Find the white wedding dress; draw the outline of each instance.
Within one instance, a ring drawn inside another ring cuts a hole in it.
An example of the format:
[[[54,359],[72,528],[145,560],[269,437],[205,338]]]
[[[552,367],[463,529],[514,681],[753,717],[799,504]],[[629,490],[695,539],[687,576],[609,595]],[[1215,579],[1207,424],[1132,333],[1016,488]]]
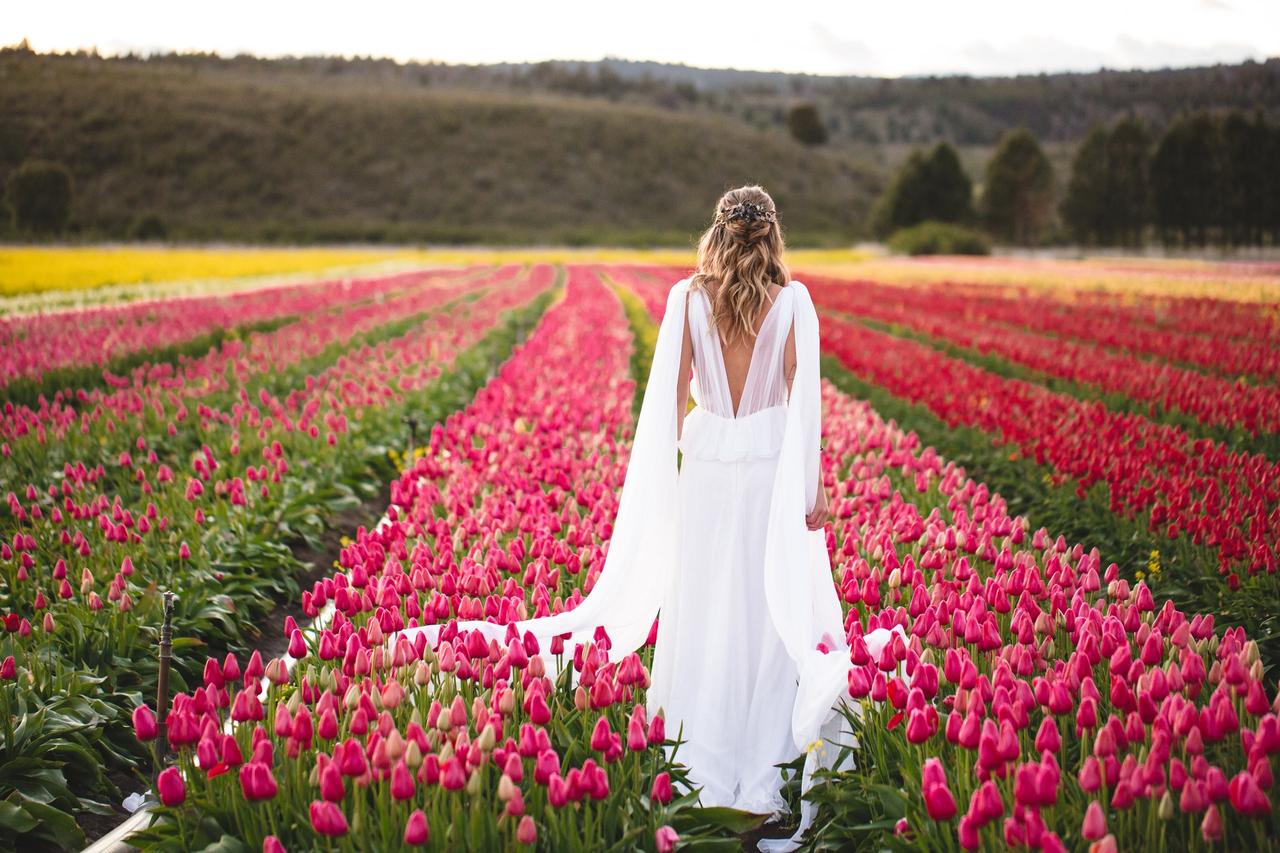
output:
[[[794,280],[778,294],[761,324],[736,414],[706,296],[682,279],[669,290],[606,560],[589,594],[572,611],[515,622],[520,633],[531,631],[545,648],[552,637],[566,634],[565,651],[591,640],[598,625],[609,633],[611,660],[619,660],[642,646],[660,614],[646,705],[650,714],[663,710],[669,737],[683,736],[675,759],[686,765],[704,806],[724,806],[776,816],[788,808],[779,792],[784,780],[777,766],[807,752],[801,790],[807,790],[813,770],[830,764],[838,745],[854,742],[838,710],[846,698],[850,654],[823,531],[808,531],[804,518],[816,502],[819,475],[820,405],[818,318],[806,286]],[[678,442],[676,392],[684,330],[686,298],[694,356],[691,394],[697,405],[686,416]],[[814,818],[814,805],[803,802],[799,827],[792,839],[765,839],[758,846],[771,853],[795,849]],[[796,370],[789,395],[782,368],[785,341],[795,327]],[[478,629],[501,642],[508,626],[482,621],[462,621],[460,630]],[[863,637],[875,656],[893,635],[881,628]],[[407,637],[423,631],[434,645],[441,625],[402,631]]]

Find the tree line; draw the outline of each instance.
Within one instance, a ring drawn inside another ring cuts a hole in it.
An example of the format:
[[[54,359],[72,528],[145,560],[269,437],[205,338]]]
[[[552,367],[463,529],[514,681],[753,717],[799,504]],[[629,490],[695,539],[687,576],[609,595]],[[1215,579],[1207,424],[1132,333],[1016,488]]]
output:
[[[1052,165],[1034,135],[1024,127],[1005,133],[987,165],[981,188],[976,192],[953,147],[945,142],[911,153],[872,210],[872,232],[884,240],[899,230],[934,222],[980,229],[1002,243],[1028,246],[1070,241],[1089,246],[1141,246],[1150,239],[1174,247],[1280,245],[1280,127],[1261,112],[1232,111],[1221,113],[1200,112],[1179,117],[1156,139],[1142,120],[1130,115],[1110,125],[1095,124],[1076,151],[1065,188],[1059,193]]]

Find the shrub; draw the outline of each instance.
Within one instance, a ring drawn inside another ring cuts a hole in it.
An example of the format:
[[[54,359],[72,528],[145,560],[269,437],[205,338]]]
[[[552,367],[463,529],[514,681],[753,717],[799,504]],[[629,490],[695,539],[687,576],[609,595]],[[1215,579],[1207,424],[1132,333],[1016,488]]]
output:
[[[894,253],[912,255],[990,255],[991,245],[987,235],[977,230],[949,223],[926,221],[914,226],[898,230],[889,238],[888,245]]]
[[[142,241],[163,240],[168,236],[167,227],[162,217],[153,212],[140,215],[132,224],[130,228],[130,235],[133,239]]]
[[[788,127],[793,138],[805,145],[811,146],[824,144],[828,138],[828,132],[815,104],[805,102],[794,106],[788,111]]]
[[[15,227],[22,231],[38,234],[58,234],[65,230],[70,214],[72,195],[72,181],[70,173],[64,165],[46,161],[35,160],[26,162],[9,177],[6,186],[6,196],[13,213]]]

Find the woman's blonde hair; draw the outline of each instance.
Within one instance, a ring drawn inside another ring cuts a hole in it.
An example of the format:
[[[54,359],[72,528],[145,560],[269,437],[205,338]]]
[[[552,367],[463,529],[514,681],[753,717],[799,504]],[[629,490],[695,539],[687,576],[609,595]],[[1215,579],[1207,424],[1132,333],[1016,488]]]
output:
[[[691,279],[691,287],[703,289],[711,298],[713,323],[726,343],[737,339],[752,340],[756,334],[755,319],[769,299],[770,283],[785,287],[790,283],[790,273],[783,257],[785,247],[773,200],[763,188],[757,185],[746,185],[726,191],[717,204],[712,223],[699,239],[697,268]]]

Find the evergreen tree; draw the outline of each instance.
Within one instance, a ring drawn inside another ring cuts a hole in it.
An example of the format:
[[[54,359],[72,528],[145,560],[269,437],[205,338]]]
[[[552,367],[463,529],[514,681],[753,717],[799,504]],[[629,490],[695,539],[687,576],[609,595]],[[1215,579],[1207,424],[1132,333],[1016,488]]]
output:
[[[1261,244],[1265,227],[1267,155],[1269,129],[1260,113],[1251,121],[1241,111],[1232,111],[1221,121],[1221,136],[1222,192],[1222,239],[1232,245]]]
[[[962,224],[973,221],[972,184],[962,167],[954,148],[945,142],[940,142],[926,155],[920,148],[911,153],[876,204],[872,214],[872,231],[880,239],[885,239],[895,231],[929,220]]]
[[[943,222],[963,224],[971,222],[974,218],[972,199],[973,190],[971,181],[962,166],[954,148],[946,142],[939,142],[932,150],[926,162],[924,171],[927,182],[926,219]]]
[[[1161,138],[1151,163],[1151,179],[1155,218],[1163,240],[1167,243],[1204,246],[1219,223],[1221,137],[1217,123],[1206,113],[1202,112],[1176,120]]]
[[[1108,159],[1110,135],[1102,124],[1095,124],[1081,144],[1074,157],[1066,194],[1061,207],[1062,218],[1076,241],[1084,245],[1109,244],[1113,236],[1109,221],[1108,197]]]
[[[1004,134],[988,166],[982,200],[982,219],[987,230],[997,239],[1021,245],[1034,245],[1041,239],[1053,216],[1053,192],[1054,180],[1052,167],[1034,135],[1024,127]]]
[[[1108,178],[1107,191],[1109,201],[1107,221],[1111,229],[1110,242],[1130,246],[1141,245],[1146,227],[1150,221],[1150,138],[1143,122],[1132,116],[1121,120],[1111,131],[1107,145]]]

